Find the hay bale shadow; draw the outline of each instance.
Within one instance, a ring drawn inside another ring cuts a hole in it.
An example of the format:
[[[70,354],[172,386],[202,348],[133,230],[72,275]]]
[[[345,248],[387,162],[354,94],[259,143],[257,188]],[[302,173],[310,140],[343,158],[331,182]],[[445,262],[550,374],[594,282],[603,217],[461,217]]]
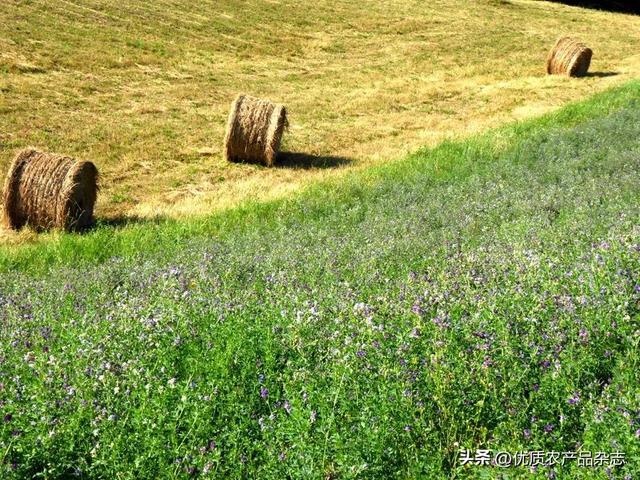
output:
[[[316,155],[304,153],[292,152],[279,152],[275,165],[278,168],[305,169],[322,169],[335,168],[347,165],[353,162],[353,160],[345,157],[324,155]]]
[[[615,76],[620,75],[620,73],[618,72],[587,72],[585,76],[588,77],[603,78]]]

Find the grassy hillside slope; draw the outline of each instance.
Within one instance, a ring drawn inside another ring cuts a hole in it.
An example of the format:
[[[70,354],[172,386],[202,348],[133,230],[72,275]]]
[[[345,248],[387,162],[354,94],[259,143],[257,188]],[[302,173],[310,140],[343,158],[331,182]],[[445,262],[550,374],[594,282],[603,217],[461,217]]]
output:
[[[420,152],[402,161],[320,186],[292,199],[252,206],[204,221],[98,230],[85,237],[69,236],[4,257],[0,288],[0,466],[3,478],[179,478],[369,478],[549,478],[551,471],[460,466],[458,449],[624,452],[628,463],[611,471],[618,479],[639,471],[640,273],[640,84],[636,82],[545,118]],[[570,462],[552,469],[557,478],[609,478],[604,468],[587,469]]]
[[[139,216],[202,214],[252,198],[274,198],[316,179],[397,157],[424,145],[433,145],[448,137],[476,132],[510,120],[532,116],[630,79],[639,72],[638,39],[640,17],[587,10],[541,1],[452,0],[427,2],[408,0],[375,1],[229,0],[173,0],[113,2],[109,0],[3,0],[0,8],[0,181],[16,149],[30,145],[95,161],[102,172],[102,193],[97,210],[100,217]],[[220,153],[228,105],[239,91],[287,103],[293,124],[283,147],[301,155],[285,157],[283,167],[269,170],[254,166],[225,164]],[[595,51],[591,77],[580,80],[545,77],[543,69],[547,51],[560,34],[580,35]]]

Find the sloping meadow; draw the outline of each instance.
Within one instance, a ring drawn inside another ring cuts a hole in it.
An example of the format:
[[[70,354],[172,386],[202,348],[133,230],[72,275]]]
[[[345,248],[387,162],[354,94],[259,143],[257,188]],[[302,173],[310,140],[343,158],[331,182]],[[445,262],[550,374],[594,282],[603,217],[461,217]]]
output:
[[[17,150],[31,146],[95,163],[100,172],[100,193],[96,207],[97,218],[112,219],[125,215],[152,218],[162,215],[178,220],[229,208],[247,199],[279,199],[312,183],[392,160],[425,145],[434,146],[453,134],[467,136],[518,119],[530,118],[634,79],[640,67],[638,48],[639,16],[570,7],[557,3],[523,0],[478,0],[470,7],[469,0],[362,0],[315,0],[311,9],[308,0],[168,0],[115,2],[111,0],[47,1],[3,0],[0,9],[0,184]],[[241,92],[286,105],[291,125],[282,145],[283,155],[273,168],[225,161],[223,143],[231,101]],[[575,81],[545,74],[545,58],[559,36],[569,35],[586,43],[594,52],[589,76]],[[23,243],[22,237],[12,237],[13,243]]]
[[[460,449],[625,452],[627,464],[610,471],[621,478],[640,469],[639,333],[640,271],[639,212],[640,173],[640,103],[630,96],[615,112],[568,127],[549,125],[499,149],[500,134],[420,152],[390,170],[384,181],[365,181],[332,205],[314,205],[311,196],[295,205],[295,214],[276,208],[267,220],[209,237],[195,236],[178,247],[137,256],[117,256],[97,264],[55,267],[44,276],[5,272],[0,281],[0,459],[3,478],[25,478],[39,473],[45,478],[400,478],[499,477],[505,469],[460,465]],[[584,469],[569,461],[566,466],[537,467],[539,478],[606,478],[605,469]],[[513,478],[530,478],[530,468],[510,468]],[[439,167],[442,157],[460,161]],[[433,173],[451,169],[438,180]]]

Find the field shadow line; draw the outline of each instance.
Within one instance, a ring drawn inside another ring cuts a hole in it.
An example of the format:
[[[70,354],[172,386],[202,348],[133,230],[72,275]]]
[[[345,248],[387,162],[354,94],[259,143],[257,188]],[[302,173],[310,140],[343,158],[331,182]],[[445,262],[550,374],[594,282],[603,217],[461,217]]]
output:
[[[334,168],[344,166],[353,162],[353,160],[346,157],[326,155],[317,155],[305,153],[293,152],[279,152],[274,166],[278,168],[307,169],[313,169]]]
[[[602,78],[615,76],[620,75],[620,72],[607,71],[605,72],[587,72],[585,76],[588,77]]]

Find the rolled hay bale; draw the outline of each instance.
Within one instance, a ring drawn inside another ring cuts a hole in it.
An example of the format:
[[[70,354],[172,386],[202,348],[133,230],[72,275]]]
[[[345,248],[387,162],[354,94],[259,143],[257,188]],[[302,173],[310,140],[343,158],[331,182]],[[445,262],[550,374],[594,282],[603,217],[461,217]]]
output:
[[[247,95],[239,95],[234,101],[231,106],[224,143],[225,158],[230,162],[244,161],[261,163],[268,166],[272,166],[279,150],[283,132],[288,125],[286,109],[283,105],[260,99]]]
[[[9,228],[19,229],[27,224],[37,230],[56,228],[71,231],[81,230],[93,223],[93,212],[98,190],[97,184],[98,170],[92,162],[77,161],[66,156],[40,152],[34,149],[25,149],[18,153],[10,167],[6,178],[4,192],[4,217]]]
[[[589,68],[593,52],[583,43],[570,37],[561,37],[556,43],[549,53],[547,60],[546,66],[548,74],[552,74],[567,75],[571,77],[580,77],[586,75]]]

